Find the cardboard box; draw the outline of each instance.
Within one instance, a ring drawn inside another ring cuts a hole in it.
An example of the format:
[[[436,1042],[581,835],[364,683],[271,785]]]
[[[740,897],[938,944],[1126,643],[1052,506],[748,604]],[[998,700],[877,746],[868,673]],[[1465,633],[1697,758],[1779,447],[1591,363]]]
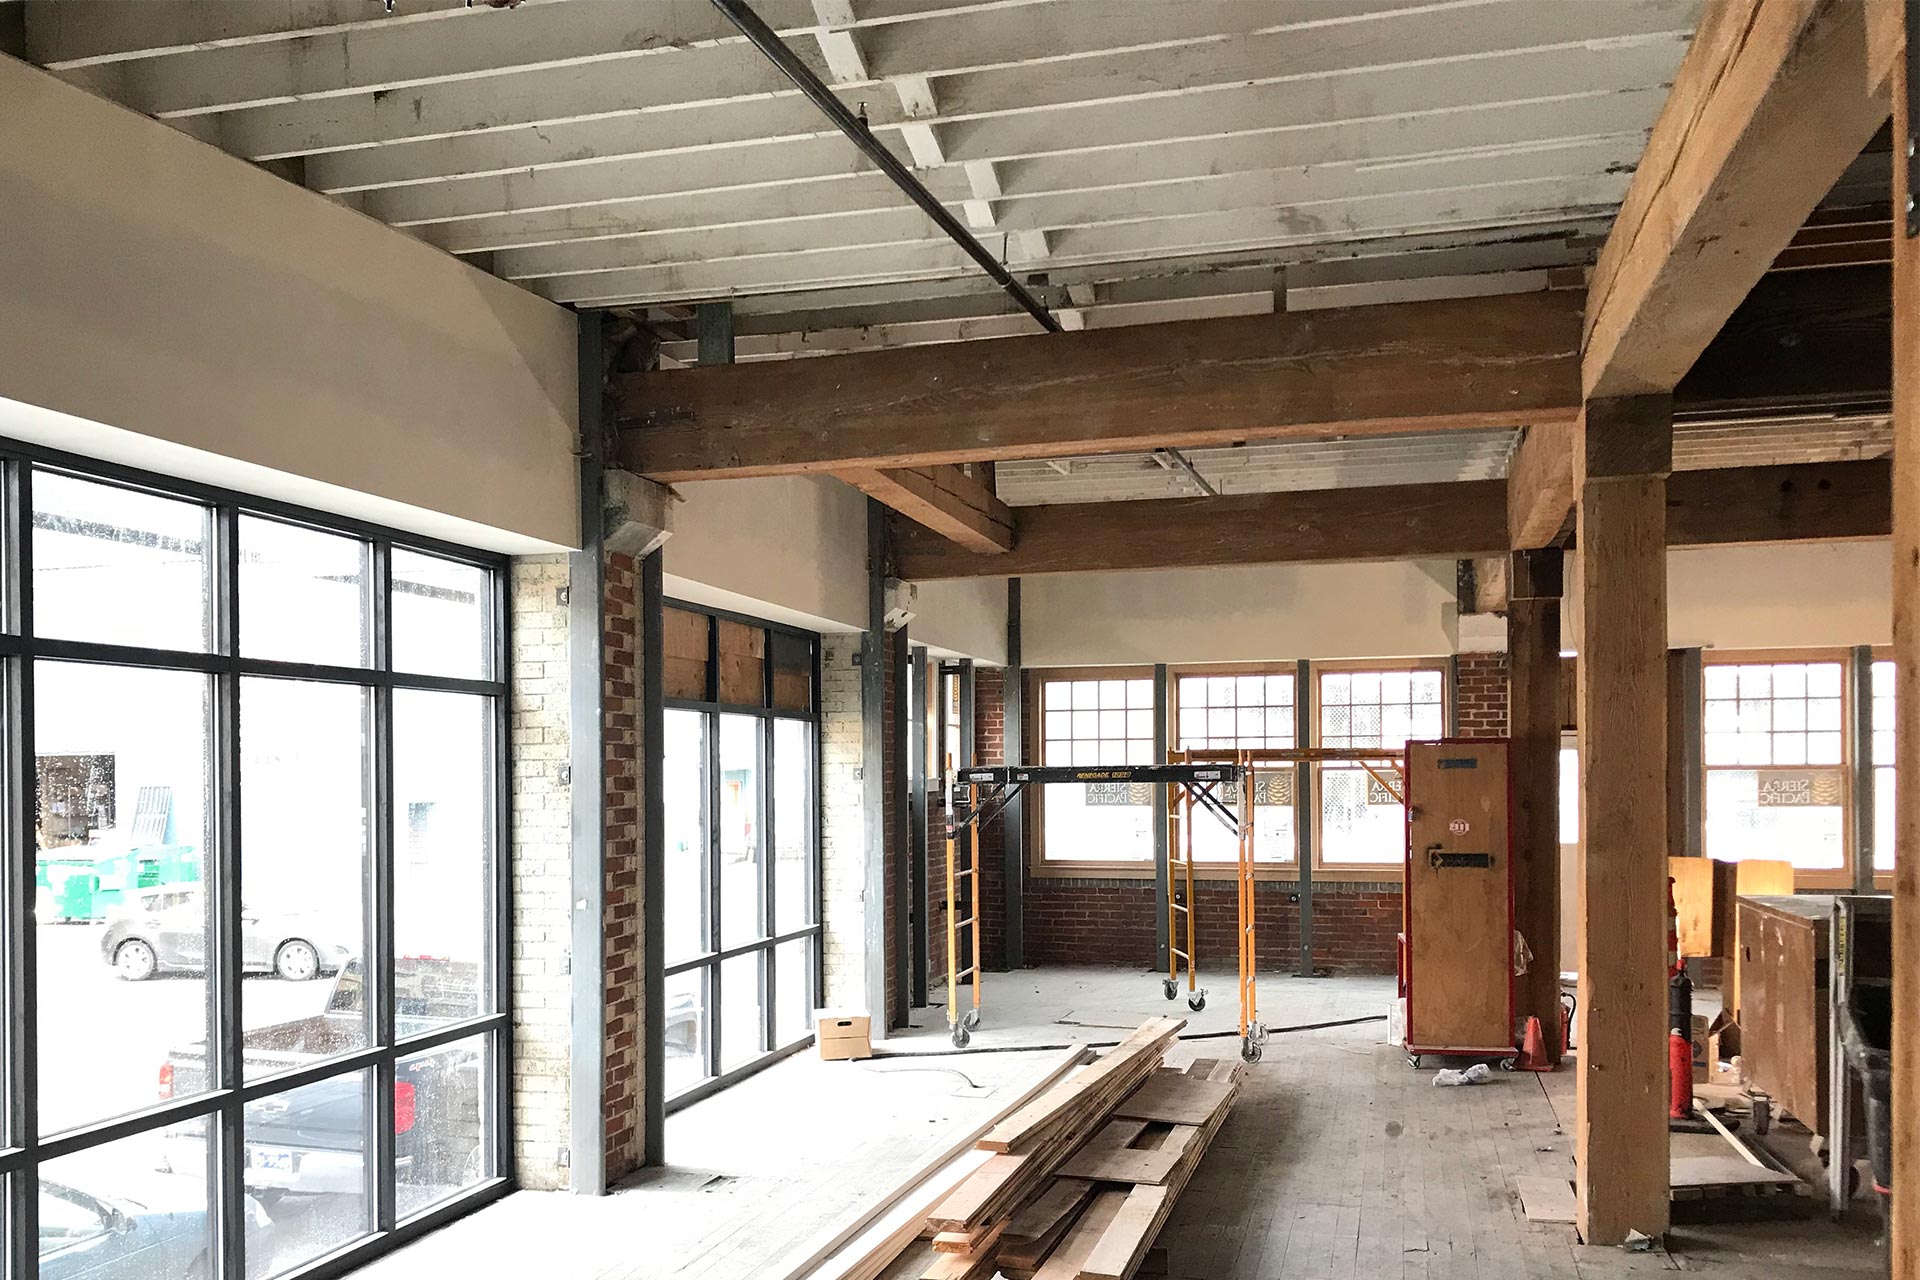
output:
[[[1740,1028],[1726,1013],[1722,1012],[1709,1023],[1705,1016],[1695,1015],[1692,1020],[1693,1069],[1695,1083],[1739,1085]]]
[[[828,1061],[866,1059],[872,1057],[869,1016],[863,1014],[822,1010],[816,1014],[816,1039],[820,1057]]]

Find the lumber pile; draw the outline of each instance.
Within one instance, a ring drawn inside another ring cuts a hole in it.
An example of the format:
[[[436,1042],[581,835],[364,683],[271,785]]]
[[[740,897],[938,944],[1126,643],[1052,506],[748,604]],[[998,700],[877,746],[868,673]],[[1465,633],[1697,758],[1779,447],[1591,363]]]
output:
[[[1164,1055],[1185,1022],[1158,1017],[1145,1023],[1105,1056],[1042,1092],[989,1130],[965,1158],[977,1161],[925,1215],[934,1253],[908,1270],[886,1272],[932,1280],[1126,1280],[1136,1274],[1231,1106],[1245,1071],[1239,1064],[1202,1059],[1184,1072],[1164,1066]]]

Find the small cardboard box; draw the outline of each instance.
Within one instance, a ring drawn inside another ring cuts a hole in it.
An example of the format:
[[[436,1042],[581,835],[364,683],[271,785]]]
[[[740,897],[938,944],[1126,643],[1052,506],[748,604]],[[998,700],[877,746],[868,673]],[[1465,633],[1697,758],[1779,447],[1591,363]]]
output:
[[[839,1011],[822,1010],[816,1013],[816,1036],[820,1057],[828,1061],[872,1058],[869,1016]]]
[[[1721,1065],[1735,1063],[1741,1051],[1739,1026],[1723,1011],[1710,1022],[1704,1016],[1696,1015],[1692,1018],[1692,1036],[1694,1080],[1699,1083],[1739,1085],[1738,1067]]]

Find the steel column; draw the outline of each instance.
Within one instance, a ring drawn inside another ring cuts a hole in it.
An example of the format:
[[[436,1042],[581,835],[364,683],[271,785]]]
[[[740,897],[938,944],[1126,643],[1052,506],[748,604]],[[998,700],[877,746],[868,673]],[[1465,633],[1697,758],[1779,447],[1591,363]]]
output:
[[[931,692],[929,655],[926,646],[912,646],[910,664],[910,707],[907,780],[911,869],[911,1003],[914,1008],[927,1006],[929,958],[928,909],[929,875],[927,769],[928,737],[928,712]]]
[[[1004,963],[1009,970],[1024,968],[1024,944],[1025,808],[1023,795],[1015,795],[1002,818],[1004,918]],[[1003,681],[1003,728],[1004,762],[1009,765],[1023,765],[1024,721],[1024,673],[1022,665],[1022,583],[1016,576],[1007,583],[1007,661]],[[976,903],[974,910],[977,917],[981,908]]]
[[[1848,669],[1850,698],[1852,703],[1851,732],[1848,747],[1852,794],[1852,883],[1855,894],[1871,894],[1876,890],[1874,869],[1876,825],[1873,748],[1874,730],[1872,676],[1874,658],[1872,646],[1862,645],[1851,649]]]
[[[1315,977],[1313,942],[1313,880],[1315,817],[1313,806],[1313,770],[1310,764],[1302,761],[1296,765],[1295,805],[1298,852],[1298,932],[1299,954],[1296,975],[1305,978]],[[1295,709],[1295,742],[1302,745],[1314,742],[1313,709],[1315,702],[1311,661],[1299,660],[1296,664]]]
[[[1152,827],[1155,885],[1156,969],[1169,969],[1169,898],[1170,894],[1169,861],[1170,856],[1169,799],[1166,784],[1154,784],[1152,795],[1153,816]],[[1156,764],[1166,762],[1169,750],[1169,680],[1167,664],[1161,663],[1154,666],[1153,708],[1154,726],[1153,760]]]
[[[886,732],[893,747],[894,768],[887,780],[889,795],[893,803],[892,846],[895,891],[891,924],[894,939],[893,996],[889,1003],[889,1027],[906,1028],[913,987],[912,960],[914,855],[909,716],[912,693],[912,650],[907,626],[902,626],[891,634],[889,642],[890,666],[893,682],[893,706]]]
[[[888,1015],[885,949],[887,923],[885,893],[886,829],[884,818],[884,694],[886,509],[875,500],[867,499],[867,630],[860,650],[864,859],[864,892],[863,897],[866,1005],[874,1029],[884,1038]]]

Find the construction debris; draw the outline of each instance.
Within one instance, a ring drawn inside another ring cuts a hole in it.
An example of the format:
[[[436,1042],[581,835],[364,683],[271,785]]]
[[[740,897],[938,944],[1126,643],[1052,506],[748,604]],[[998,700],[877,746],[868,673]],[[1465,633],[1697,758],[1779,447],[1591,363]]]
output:
[[[926,1280],[1125,1280],[1137,1274],[1186,1185],[1227,1115],[1247,1068],[1236,1062],[1199,1060],[1183,1071],[1163,1065],[1165,1052],[1185,1023],[1158,1017],[1141,1025],[1104,1056],[1062,1079],[1007,1115],[926,1183],[951,1188],[918,1215],[887,1214],[899,1226],[882,1234],[892,1252],[883,1258],[868,1252],[857,1269],[821,1268],[813,1280],[848,1274]],[[919,1241],[905,1228],[917,1224]]]

